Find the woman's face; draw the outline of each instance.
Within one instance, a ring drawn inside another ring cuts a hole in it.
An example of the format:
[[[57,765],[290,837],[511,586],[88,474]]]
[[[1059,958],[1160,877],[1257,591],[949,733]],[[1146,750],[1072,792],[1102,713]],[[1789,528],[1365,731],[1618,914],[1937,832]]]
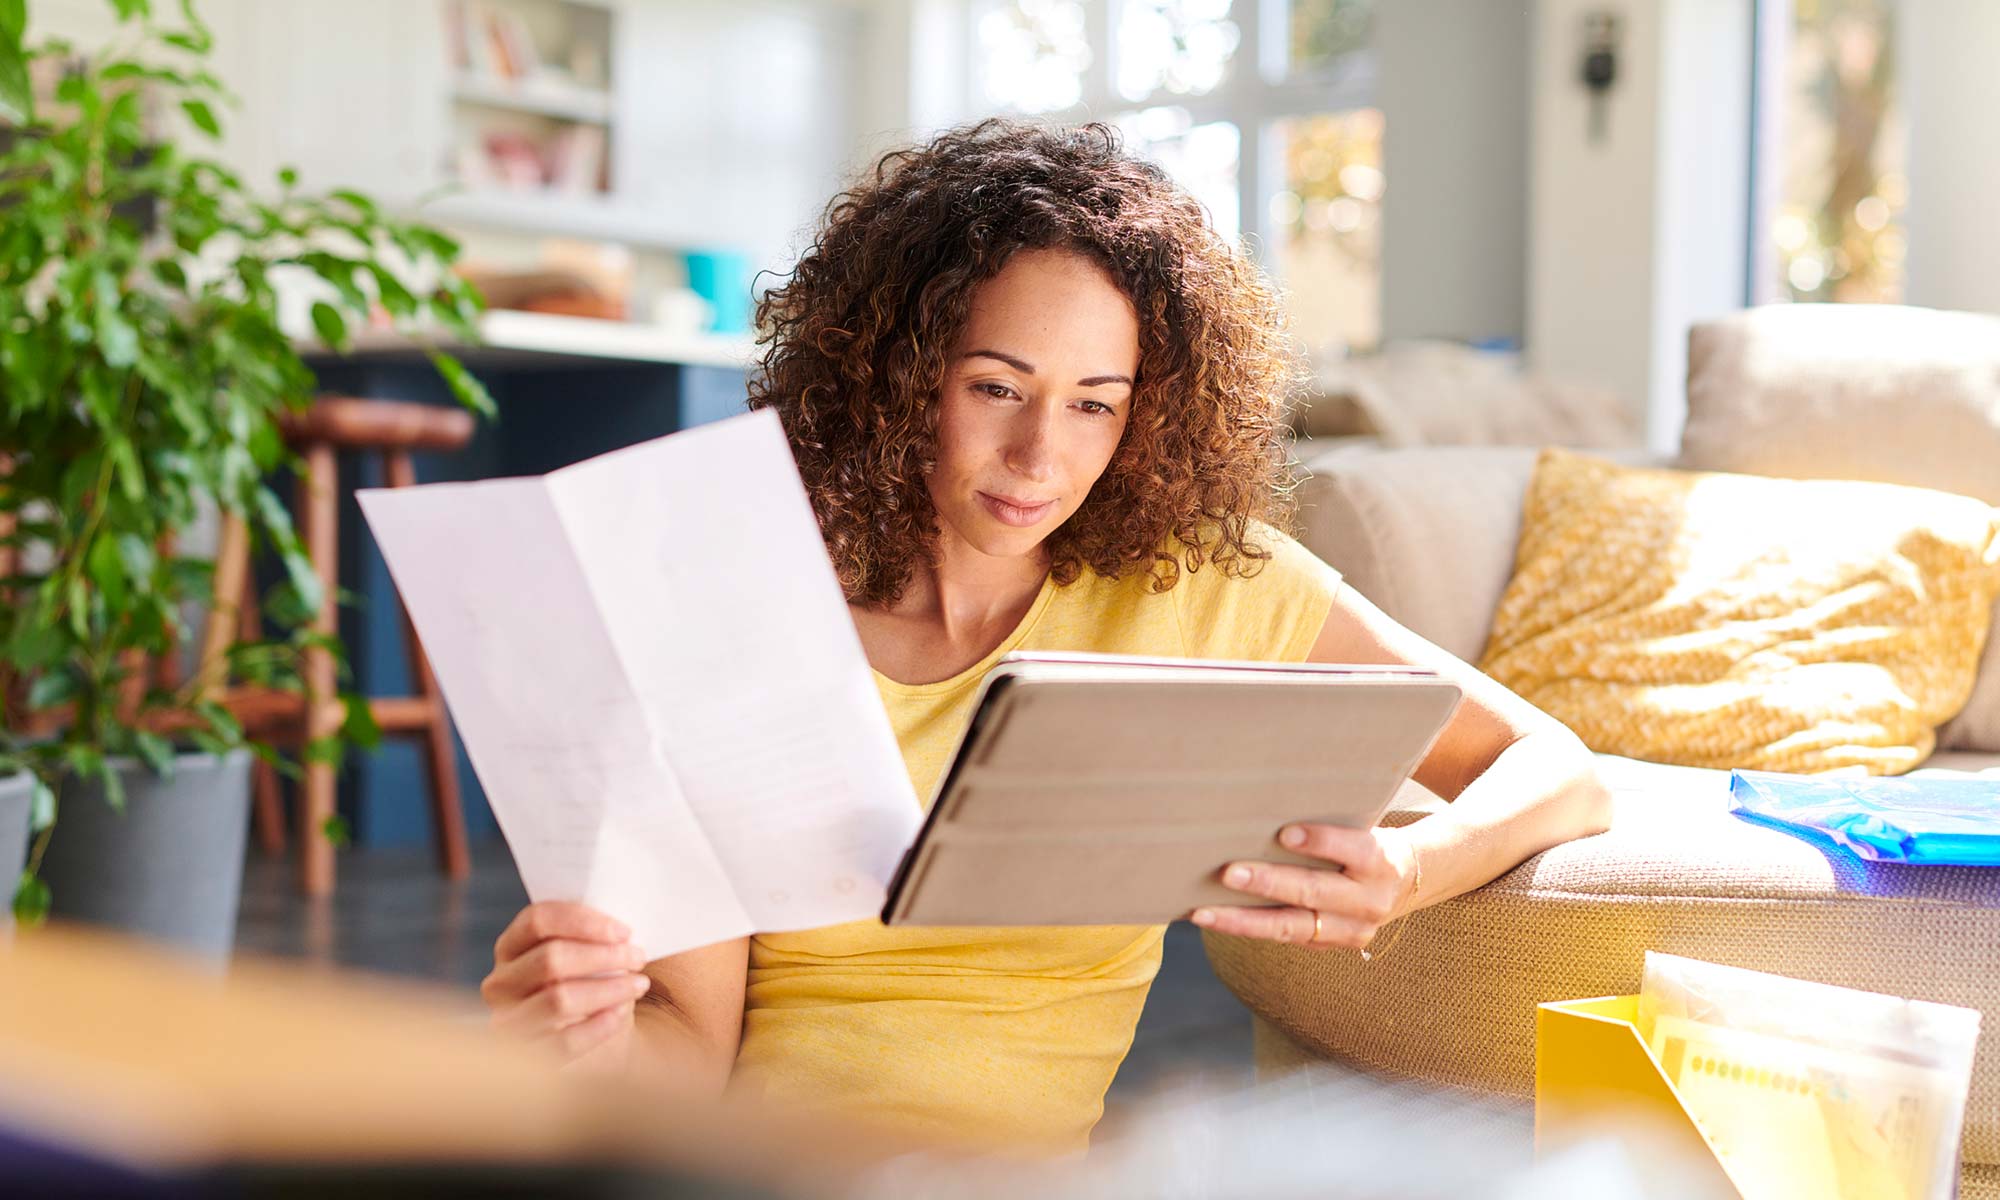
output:
[[[926,481],[943,529],[987,556],[1012,557],[1030,554],[1077,509],[1110,463],[1129,418],[1138,360],[1138,320],[1130,302],[1099,266],[1079,254],[1058,250],[1031,250],[1015,253],[1000,272],[975,290],[966,328],[951,357],[940,399],[937,464]]]

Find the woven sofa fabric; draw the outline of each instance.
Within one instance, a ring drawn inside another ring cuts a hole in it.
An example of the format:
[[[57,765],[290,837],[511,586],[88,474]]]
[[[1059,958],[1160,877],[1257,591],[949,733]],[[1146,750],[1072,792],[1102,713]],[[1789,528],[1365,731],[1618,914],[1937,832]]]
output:
[[[1868,480],[1953,491],[2000,506],[2000,317],[1899,306],[1781,305],[1749,310],[1692,327],[1689,340],[1688,408],[1680,464],[1691,468],[1804,478]],[[2000,751],[2000,639],[1989,639],[1977,684],[1963,711],[1937,734],[1940,748]]]
[[[1727,773],[1603,758],[1600,768],[1617,799],[1612,831],[1555,847],[1480,890],[1412,914],[1393,951],[1364,964],[1357,955],[1209,934],[1203,937],[1215,972],[1252,1010],[1310,1051],[1386,1073],[1524,1098],[1533,1092],[1535,1006],[1544,1001],[1637,992],[1645,950],[1661,951],[1833,984],[2000,1012],[2000,870],[1868,863],[1727,813]],[[1983,1037],[1975,1066],[1963,1151],[1967,1163],[2000,1164],[2000,1053]],[[1941,766],[1918,774],[2000,779],[2000,757],[1941,756]]]

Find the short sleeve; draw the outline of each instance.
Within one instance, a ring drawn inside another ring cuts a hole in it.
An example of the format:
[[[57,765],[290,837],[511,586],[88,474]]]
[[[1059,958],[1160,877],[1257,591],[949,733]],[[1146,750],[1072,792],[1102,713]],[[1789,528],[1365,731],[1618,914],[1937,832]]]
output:
[[[1271,553],[1251,575],[1228,574],[1210,563],[1193,572],[1183,570],[1173,592],[1188,657],[1286,662],[1303,661],[1323,628],[1341,582],[1339,573],[1292,538],[1270,526],[1258,522],[1251,527],[1250,541]]]

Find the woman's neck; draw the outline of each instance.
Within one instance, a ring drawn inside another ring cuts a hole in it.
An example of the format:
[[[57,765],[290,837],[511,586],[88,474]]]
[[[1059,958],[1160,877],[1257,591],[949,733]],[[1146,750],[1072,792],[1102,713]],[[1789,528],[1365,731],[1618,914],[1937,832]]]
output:
[[[984,554],[947,531],[941,531],[936,565],[918,565],[904,594],[892,610],[899,616],[932,624],[950,641],[976,637],[997,625],[1013,626],[1040,590],[1050,570],[1046,554],[1040,551],[1028,556],[997,557]]]

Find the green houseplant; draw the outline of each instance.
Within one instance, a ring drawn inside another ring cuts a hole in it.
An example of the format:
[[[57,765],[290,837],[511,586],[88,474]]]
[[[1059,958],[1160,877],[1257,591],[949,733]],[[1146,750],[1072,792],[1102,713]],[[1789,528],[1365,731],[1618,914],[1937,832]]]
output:
[[[285,581],[265,600],[271,636],[229,648],[239,678],[303,689],[300,661],[308,646],[338,647],[309,628],[320,584],[268,479],[291,462],[277,420],[308,403],[314,381],[278,320],[280,293],[296,287],[313,296],[310,319],[321,341],[344,349],[352,326],[383,310],[403,329],[475,341],[478,295],[448,270],[458,247],[439,231],[394,219],[356,192],[302,195],[290,170],[261,192],[192,147],[220,137],[218,111],[233,100],[204,65],[212,38],[189,1],[111,0],[120,36],[86,55],[59,41],[25,45],[26,0],[0,0],[0,521],[1,665],[10,680],[7,728],[0,732],[0,769],[29,782],[32,838],[12,902],[18,919],[39,921],[52,899],[37,870],[56,825],[58,804],[82,784],[119,809],[134,782],[171,775],[183,750],[215,757],[249,749],[278,761],[192,680],[174,684],[146,667],[189,639],[184,613],[212,602],[212,562],[172,548],[204,504],[243,517],[256,541],[283,561]],[[435,365],[463,404],[490,413],[487,394],[454,358],[433,349]],[[304,753],[337,757],[344,743],[371,737],[366,707],[350,700],[347,727]],[[60,69],[52,103],[37,104],[33,78]],[[152,128],[164,112],[186,135],[159,137]]]

